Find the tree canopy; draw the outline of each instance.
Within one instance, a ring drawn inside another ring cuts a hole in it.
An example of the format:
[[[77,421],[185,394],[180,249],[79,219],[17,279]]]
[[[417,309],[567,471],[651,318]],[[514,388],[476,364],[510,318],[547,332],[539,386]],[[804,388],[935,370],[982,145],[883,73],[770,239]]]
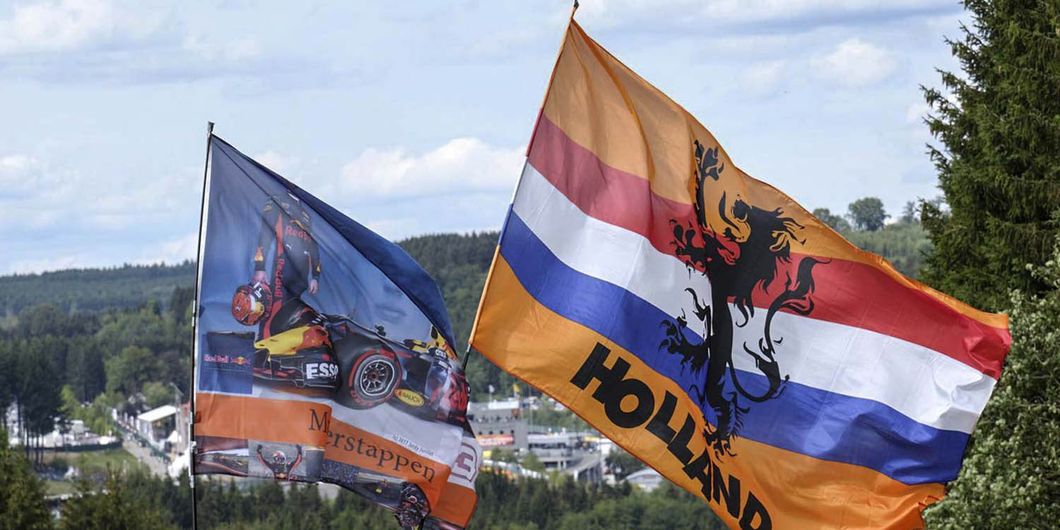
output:
[[[947,41],[961,66],[961,73],[941,71],[942,87],[923,89],[932,113],[925,119],[940,144],[929,146],[929,152],[937,168],[945,205],[924,204],[923,220],[937,251],[928,260],[925,277],[940,290],[986,309],[999,310],[1009,305],[1008,291],[1015,288],[1032,295],[1048,287],[1028,271],[1025,265],[1045,263],[1060,227],[1060,49],[1060,10],[1056,3],[1027,0],[965,0],[965,5],[972,18],[971,26],[962,26],[961,37]]]

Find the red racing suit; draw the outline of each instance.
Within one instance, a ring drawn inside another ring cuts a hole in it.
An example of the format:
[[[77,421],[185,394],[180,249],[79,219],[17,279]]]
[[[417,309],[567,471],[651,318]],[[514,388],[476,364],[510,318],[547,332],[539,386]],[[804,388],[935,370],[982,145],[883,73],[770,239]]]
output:
[[[301,296],[308,288],[310,279],[319,280],[321,272],[319,247],[311,233],[311,219],[302,202],[290,195],[269,197],[261,212],[262,225],[253,261],[255,272],[266,271],[266,258],[272,246],[272,271],[271,280],[272,304],[268,319],[261,323],[259,331],[260,338],[266,338],[272,335],[307,323],[316,316],[316,312],[301,300]]]

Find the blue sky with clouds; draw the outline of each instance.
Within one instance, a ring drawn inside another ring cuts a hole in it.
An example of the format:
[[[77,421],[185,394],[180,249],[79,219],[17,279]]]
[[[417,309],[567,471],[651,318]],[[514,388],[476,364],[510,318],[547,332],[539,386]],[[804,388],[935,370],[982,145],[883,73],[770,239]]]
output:
[[[194,258],[206,121],[216,121],[219,136],[391,239],[432,232],[497,229],[503,219],[569,11],[567,1],[254,2],[238,0],[179,2],[104,0],[0,1],[0,270],[0,274]],[[962,12],[955,0],[707,0],[583,0],[577,19],[604,46],[695,114],[719,139],[743,170],[786,191],[804,205],[842,211],[855,198],[878,195],[893,214],[908,200],[937,195],[934,170],[924,151],[930,137],[920,120],[926,111],[918,85],[938,85],[937,67],[956,67],[942,38],[957,35]]]

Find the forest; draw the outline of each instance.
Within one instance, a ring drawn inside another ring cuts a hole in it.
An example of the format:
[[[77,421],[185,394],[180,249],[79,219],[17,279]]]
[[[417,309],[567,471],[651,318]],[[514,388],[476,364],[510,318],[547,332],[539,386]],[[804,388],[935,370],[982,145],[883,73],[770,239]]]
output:
[[[972,436],[958,480],[948,485],[946,498],[925,512],[928,527],[946,529],[985,528],[1012,529],[1053,527],[1060,513],[1060,355],[1060,171],[1060,12],[1055,3],[1024,0],[965,0],[969,23],[948,43],[960,69],[940,72],[940,86],[921,88],[930,111],[923,117],[934,138],[927,151],[937,170],[940,197],[915,199],[892,218],[878,198],[866,197],[851,203],[845,213],[819,209],[813,213],[857,245],[887,257],[902,272],[976,307],[1009,315],[1013,344],[1003,372]],[[167,402],[174,392],[188,393],[192,264],[173,266],[130,266],[101,270],[82,270],[0,277],[0,367],[0,409],[14,403],[27,450],[11,449],[0,433],[0,528],[149,528],[188,527],[188,484],[153,479],[132,468],[83,478],[79,495],[63,505],[58,523],[51,518],[39,472],[44,464],[32,439],[65,419],[78,418],[100,431],[107,430],[107,407]],[[486,472],[479,475],[480,504],[472,527],[500,529],[709,528],[717,526],[704,504],[667,486],[648,495],[620,485],[588,487],[564,481],[524,480]],[[334,500],[322,500],[312,486],[283,489],[271,481],[243,489],[207,479],[198,487],[202,519],[213,528],[393,528],[389,515],[344,492]],[[425,235],[401,243],[439,282],[460,341],[466,341],[497,233]],[[467,370],[474,392],[480,397],[490,388],[509,389],[513,380],[476,355]]]
[[[35,440],[56,425],[79,418],[94,432],[111,433],[110,408],[133,412],[173,402],[175,394],[186,397],[190,387],[191,313],[194,293],[192,264],[186,263],[173,266],[126,267],[0,277],[0,291],[21,289],[26,283],[48,287],[23,291],[0,327],[0,364],[14,368],[0,372],[0,409],[14,403],[29,463],[38,470],[49,469]],[[686,493],[669,488],[646,495],[625,485],[589,487],[569,481],[518,479],[484,472],[479,479],[481,500],[475,521],[477,527],[502,529],[612,528],[624,521],[636,521],[632,528],[668,528],[717,523],[707,506]],[[391,528],[390,514],[345,493],[329,504],[323,504],[313,486],[283,490],[269,481],[240,488],[205,479],[200,486],[201,523],[210,528],[340,528],[352,520],[357,528]],[[459,343],[466,343],[499,234],[488,233],[426,235],[404,240],[399,244],[435,278],[445,299]],[[64,505],[63,528],[90,528],[93,520],[115,520],[103,514],[122,506],[138,506],[128,528],[188,526],[187,493],[170,483],[135,470],[115,471],[111,474],[99,473],[84,477],[79,487],[85,492],[104,487],[115,498],[89,497]],[[909,212],[889,224],[881,202],[874,200],[870,209],[851,210],[842,217],[821,209],[816,213],[853,241],[885,255],[910,275],[916,275],[930,245],[916,217]],[[486,399],[490,386],[506,393],[517,380],[473,352],[467,374],[476,399]],[[542,410],[534,421],[559,428],[585,426],[577,417]],[[610,465],[630,472],[643,464],[619,451]],[[308,505],[321,516],[307,520],[299,514]],[[30,491],[40,489],[30,473],[25,479]]]

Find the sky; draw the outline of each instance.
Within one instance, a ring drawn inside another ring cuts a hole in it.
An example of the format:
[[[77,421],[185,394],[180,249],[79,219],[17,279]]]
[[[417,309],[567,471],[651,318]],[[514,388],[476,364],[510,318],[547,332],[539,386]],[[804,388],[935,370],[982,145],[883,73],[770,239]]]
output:
[[[90,0],[0,1],[0,274],[140,263],[172,263],[195,257],[207,121],[218,123],[214,133],[362,223],[392,240],[429,233],[499,229],[524,160],[523,156],[570,11],[568,1],[353,2]],[[919,86],[941,86],[937,69],[958,69],[943,38],[957,37],[964,14],[956,0],[584,0],[575,17],[593,38],[699,118],[746,172],[779,188],[807,207],[843,212],[854,199],[877,195],[895,217],[907,201],[938,196],[935,172],[925,150],[932,138],[922,120],[927,111]]]

